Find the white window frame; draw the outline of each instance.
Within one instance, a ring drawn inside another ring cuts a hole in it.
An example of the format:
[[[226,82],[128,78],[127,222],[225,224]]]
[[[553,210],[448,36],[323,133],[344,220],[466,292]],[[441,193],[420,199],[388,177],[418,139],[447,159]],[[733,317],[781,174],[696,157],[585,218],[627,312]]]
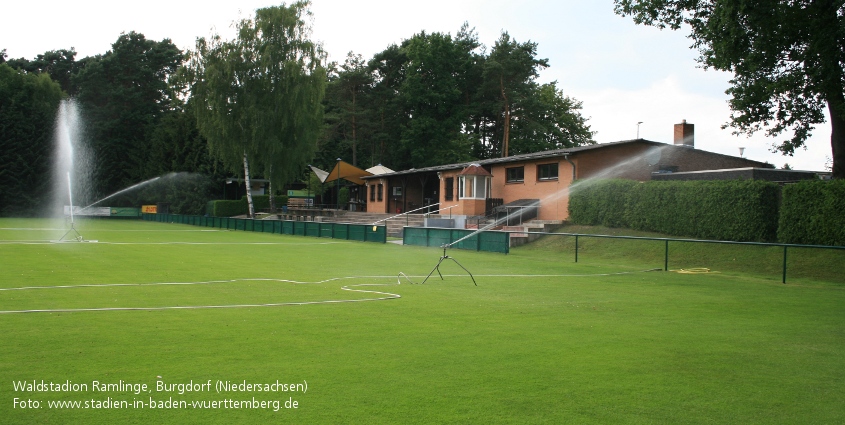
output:
[[[459,199],[479,199],[481,200],[489,198],[491,193],[492,180],[490,176],[472,175],[461,175],[459,179]],[[471,190],[473,193],[466,193],[467,189]],[[466,184],[468,180],[470,184]]]

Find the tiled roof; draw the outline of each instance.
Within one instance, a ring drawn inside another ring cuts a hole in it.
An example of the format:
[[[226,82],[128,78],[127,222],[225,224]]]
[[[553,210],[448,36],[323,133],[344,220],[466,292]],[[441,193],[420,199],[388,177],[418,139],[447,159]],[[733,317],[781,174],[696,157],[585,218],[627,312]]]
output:
[[[475,175],[488,176],[492,176],[492,174],[481,166],[481,165],[477,163],[473,163],[468,166],[458,174],[461,175]]]

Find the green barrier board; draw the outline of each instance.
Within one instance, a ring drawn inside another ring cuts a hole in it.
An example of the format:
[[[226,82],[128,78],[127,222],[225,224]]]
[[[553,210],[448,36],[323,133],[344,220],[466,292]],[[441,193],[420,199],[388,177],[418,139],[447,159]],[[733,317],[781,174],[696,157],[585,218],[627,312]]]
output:
[[[320,223],[319,226],[319,236],[322,237],[326,238],[330,238],[334,237],[334,223]]]
[[[329,223],[294,221],[237,219],[239,218],[198,216],[175,214],[163,214],[139,213],[142,220],[169,223],[175,223],[224,229],[316,237],[370,242],[387,243],[387,230],[385,225],[378,226],[343,223]],[[426,233],[408,227],[410,235],[416,233],[425,241]]]
[[[491,231],[486,231],[475,234],[473,230],[463,229],[419,228],[405,227],[403,231],[403,244],[408,245],[439,247],[449,244],[455,244],[451,246],[458,249],[463,249],[492,252],[509,253],[509,234],[505,232]],[[454,243],[459,240],[460,242]]]

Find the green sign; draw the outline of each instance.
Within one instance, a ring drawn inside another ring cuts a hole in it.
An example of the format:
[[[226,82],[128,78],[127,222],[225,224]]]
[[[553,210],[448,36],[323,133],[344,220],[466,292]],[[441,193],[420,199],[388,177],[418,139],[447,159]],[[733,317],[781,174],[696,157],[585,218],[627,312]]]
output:
[[[287,192],[287,196],[289,197],[300,198],[312,198],[316,195],[315,194],[306,190],[288,190]]]

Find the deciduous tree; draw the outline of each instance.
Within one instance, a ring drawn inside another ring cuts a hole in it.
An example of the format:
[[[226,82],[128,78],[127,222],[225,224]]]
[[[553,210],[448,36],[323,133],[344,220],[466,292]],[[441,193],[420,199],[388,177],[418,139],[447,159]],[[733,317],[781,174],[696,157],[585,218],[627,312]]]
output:
[[[515,112],[515,118],[512,123],[513,128],[510,149],[512,155],[579,146],[596,143],[593,139],[593,133],[587,123],[587,119],[580,114],[582,103],[566,95],[558,88],[556,81],[536,86],[532,94],[521,103],[521,108]]]
[[[249,186],[249,167],[250,161],[277,186],[292,180],[313,155],[322,121],[322,101],[326,85],[325,56],[319,45],[310,40],[310,27],[305,20],[310,14],[308,1],[299,1],[290,5],[257,9],[254,19],[244,19],[237,23],[238,37],[230,41],[222,40],[217,34],[208,40],[199,39],[191,60],[192,94],[195,98],[198,128],[207,139],[212,150],[233,171],[242,162],[247,185],[250,215],[255,216]]]
[[[81,104],[90,137],[91,148],[96,158],[97,169],[95,175],[98,195],[106,195],[152,177],[148,172],[147,164],[151,151],[150,140],[153,133],[166,113],[174,108],[174,94],[168,81],[183,62],[184,54],[168,39],[160,41],[147,40],[143,34],[132,32],[119,36],[112,49],[104,54],[86,58],[80,61],[81,70],[72,77],[72,85],[79,89],[77,97]]]
[[[729,123],[737,132],[750,134],[763,129],[772,138],[786,132],[793,136],[774,145],[774,150],[790,155],[803,146],[815,126],[825,121],[824,112],[828,111],[831,127],[832,173],[835,178],[845,178],[845,47],[845,4],[840,0],[775,0],[753,1],[721,0],[614,0],[616,14],[633,17],[636,23],[671,29],[689,28],[693,45],[701,54],[699,60],[704,67],[731,72],[734,76],[728,91],[732,112]]]
[[[449,34],[421,32],[403,43],[402,47],[408,59],[405,77],[401,87],[401,93],[409,120],[402,134],[402,147],[408,158],[415,167],[436,165],[470,159],[471,143],[462,133],[462,124],[466,121],[467,109],[462,95],[463,81],[466,72],[465,63],[469,61],[469,52],[464,44],[457,43]]]
[[[46,73],[55,81],[59,83],[62,89],[68,94],[73,95],[76,93],[75,89],[71,84],[71,78],[78,70],[78,64],[75,60],[76,52],[74,48],[69,49],[71,50],[64,49],[48,51],[43,54],[38,54],[34,60],[28,60],[23,58],[8,60],[8,63],[11,67],[25,71],[29,73]]]

